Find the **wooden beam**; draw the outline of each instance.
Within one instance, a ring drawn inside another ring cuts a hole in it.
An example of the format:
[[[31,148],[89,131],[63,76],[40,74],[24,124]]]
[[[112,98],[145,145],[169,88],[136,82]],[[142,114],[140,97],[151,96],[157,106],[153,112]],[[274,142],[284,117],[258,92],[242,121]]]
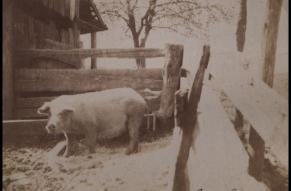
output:
[[[56,70],[52,69],[48,70],[36,69],[21,69],[16,72],[16,90],[18,93],[39,92],[69,92],[76,93],[92,91],[97,91],[107,89],[122,87],[130,87],[137,90],[147,88],[155,90],[160,90],[162,86],[161,74],[161,70],[152,69],[134,70],[77,70],[71,69]]]
[[[161,103],[159,111],[157,112],[157,116],[161,118],[168,118],[172,116],[174,112],[174,105],[175,93],[179,88],[180,83],[181,69],[183,62],[183,46],[181,45],[175,45],[167,44],[165,48],[165,62],[163,68],[164,68],[163,77],[163,86],[161,96]]]
[[[20,69],[16,71],[16,72],[20,78],[28,79],[37,77],[41,77],[41,75],[46,75],[56,73],[56,75],[67,75],[72,76],[77,75],[82,75],[87,76],[85,75],[94,76],[102,75],[105,76],[112,76],[118,78],[126,76],[129,77],[147,79],[161,80],[163,79],[162,74],[163,70],[159,68],[152,68],[150,69],[138,69],[140,70],[134,69],[100,69],[95,71],[91,70],[84,70],[66,69],[62,70],[52,69],[48,70],[36,69]]]
[[[234,191],[245,190],[252,190],[263,191],[268,190],[262,183],[257,181],[248,174],[248,162],[249,158],[233,126],[233,124],[229,119],[228,115],[222,105],[220,97],[220,92],[204,84],[209,80],[205,78],[200,102],[198,108],[199,113],[198,118],[198,132],[197,139],[194,138],[187,166],[189,177],[191,184],[191,190],[196,191],[202,191],[215,190],[223,191],[230,190]],[[197,134],[196,128],[194,135]]]
[[[97,9],[96,5],[93,0],[89,0],[91,4],[91,6],[95,12],[95,19],[98,20],[98,21],[101,25],[102,26],[102,30],[107,30],[108,28],[104,22],[98,10]]]
[[[19,135],[45,135],[46,133],[45,128],[44,128],[47,121],[46,119],[41,119],[37,120],[5,120],[2,122],[3,126],[3,136],[4,140],[5,138],[13,136],[16,137]]]
[[[80,18],[80,0],[74,0],[76,1],[75,6],[76,6],[75,11],[76,12],[75,15],[76,13],[76,18]]]
[[[187,95],[187,91],[180,90],[176,92],[175,103],[176,103],[175,108],[175,128],[180,128],[182,131],[182,139],[180,145],[176,162],[175,170],[174,179],[172,190],[175,191],[190,191],[190,185],[189,178],[187,172],[187,164],[190,150],[192,146],[193,142],[193,134],[196,129],[195,129],[197,121],[197,112],[198,104],[200,100],[202,90],[204,75],[209,62],[210,52],[210,46],[203,46],[203,54],[196,74],[194,80],[189,96]]]
[[[232,102],[236,108],[236,109],[240,111],[244,119],[248,121],[252,127],[249,140],[252,152],[249,165],[250,174],[266,183],[270,187],[277,187],[273,190],[286,190],[277,188],[288,188],[285,183],[288,178],[288,120],[289,122],[288,100],[285,99],[263,82],[255,80],[244,74],[246,71],[239,67],[235,70],[223,72],[224,75],[219,75],[219,73],[213,73],[215,85],[211,87],[219,90],[221,88]],[[227,65],[221,65],[218,67],[228,68]],[[239,75],[239,80],[234,78]],[[274,177],[276,178],[277,182],[273,181]],[[264,163],[262,163],[262,159],[264,159]]]
[[[282,4],[282,0],[268,0],[267,3],[267,11],[266,20],[264,24],[264,28],[263,35],[264,35],[263,42],[263,57],[264,61],[262,71],[262,77],[263,81],[271,87],[273,87],[274,76],[275,64],[276,55],[277,43],[277,38],[278,34],[280,17]]]
[[[91,35],[91,47],[92,49],[96,48],[96,32],[92,32]],[[96,58],[91,58],[91,67],[92,69],[96,69],[97,67]]]
[[[240,12],[239,21],[238,21],[236,34],[237,48],[238,51],[243,52],[245,41],[245,36],[247,24],[247,0],[241,0],[240,6]]]
[[[67,69],[71,68],[78,69],[81,67],[81,61],[77,61],[79,60],[68,58],[70,59],[64,58],[51,59],[47,58],[38,58],[30,61],[29,63],[25,64],[19,64],[19,68],[25,68],[44,69]]]
[[[80,34],[80,30],[77,23],[75,23],[73,24],[74,36],[74,46],[75,48],[79,48]],[[77,2],[79,2],[78,0]]]
[[[241,65],[236,65],[236,69],[230,66],[234,64],[217,63],[219,68],[224,68],[225,71],[219,73],[213,72],[213,81],[216,84],[214,88],[223,90],[235,106],[242,114],[244,118],[248,121],[265,142],[265,146],[271,148],[271,152],[278,157],[278,160],[282,162],[287,168],[288,164],[288,135],[288,125],[284,121],[288,120],[288,101],[282,97],[275,91],[266,84],[252,76],[248,70],[244,70]]]
[[[14,85],[13,78],[13,61],[12,48],[13,38],[12,40],[13,34],[13,20],[12,15],[13,17],[12,10],[14,5],[13,1],[8,0],[4,0],[3,5],[4,7],[3,11],[4,32],[3,53],[3,61],[2,65],[3,75],[3,96],[2,100],[3,102],[3,106],[2,115],[4,119],[11,119],[13,116],[13,106],[14,92],[13,90],[14,88],[13,83]]]
[[[41,69],[42,68],[46,69],[55,68],[80,68],[81,66],[81,59],[77,58],[66,57],[50,58],[49,57],[43,58],[34,58],[28,57],[29,61],[27,66],[24,67],[31,68],[37,68]],[[75,47],[71,45],[66,43],[63,43],[49,39],[44,39],[39,41],[39,48],[44,48],[44,49],[48,48],[53,49],[67,50],[72,49]],[[20,68],[23,65],[19,65]]]
[[[65,50],[43,49],[38,49],[22,50],[18,51],[18,55],[21,56],[28,56],[32,58],[45,57],[54,58],[63,57],[67,57],[84,58],[93,57],[97,58],[98,57],[119,58],[140,58],[138,57],[145,58],[143,57],[150,58],[161,57],[165,56],[164,52],[160,49],[140,48],[134,48],[130,49],[79,49]]]
[[[243,115],[250,123],[256,131],[263,139],[265,141],[266,147],[270,147],[272,153],[277,155],[280,161],[287,166],[288,164],[288,155],[287,157],[288,149],[288,138],[287,134],[288,130],[288,126],[284,125],[284,120],[288,119],[288,106],[287,101],[282,100],[282,99],[279,95],[275,96],[269,92],[274,90],[267,90],[263,87],[264,85],[257,82],[252,86],[245,84],[223,84],[223,89],[232,101],[233,103]]]
[[[79,27],[83,32],[84,34],[86,30],[86,32],[97,31],[103,30],[105,29],[101,28],[97,25],[95,25],[81,19],[77,19],[77,24],[78,22]]]

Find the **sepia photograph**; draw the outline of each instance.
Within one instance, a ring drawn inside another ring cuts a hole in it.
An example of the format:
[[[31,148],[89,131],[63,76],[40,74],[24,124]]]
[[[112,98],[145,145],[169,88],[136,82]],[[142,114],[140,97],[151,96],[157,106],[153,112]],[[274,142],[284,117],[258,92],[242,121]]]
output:
[[[287,191],[289,186],[288,174],[289,146],[288,70],[289,48],[289,0],[3,0],[2,86],[2,191]]]

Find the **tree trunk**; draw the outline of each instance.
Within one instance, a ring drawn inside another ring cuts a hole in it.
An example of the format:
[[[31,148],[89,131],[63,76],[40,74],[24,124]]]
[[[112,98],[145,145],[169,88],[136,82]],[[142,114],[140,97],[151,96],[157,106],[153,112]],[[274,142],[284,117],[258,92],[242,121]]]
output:
[[[136,62],[137,68],[145,68],[145,58],[136,58]],[[140,46],[138,42],[137,45],[135,42],[134,44],[134,48],[143,48],[146,46]]]
[[[140,58],[136,58],[136,62],[137,68],[145,68],[145,63],[142,61],[146,59]],[[133,35],[133,38],[134,48],[141,48],[138,37],[139,36]]]
[[[138,68],[145,68],[146,66],[146,59],[144,58],[141,58],[137,59],[137,64]],[[142,48],[146,47],[145,46],[145,41],[142,40],[142,41],[139,47]]]

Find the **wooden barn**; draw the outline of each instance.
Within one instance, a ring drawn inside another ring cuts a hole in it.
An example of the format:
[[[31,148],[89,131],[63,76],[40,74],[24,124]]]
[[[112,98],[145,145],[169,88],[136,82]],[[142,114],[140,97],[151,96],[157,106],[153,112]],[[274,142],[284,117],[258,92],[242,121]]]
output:
[[[55,58],[43,56],[38,57],[26,56],[19,56],[16,51],[31,49],[57,49],[61,50],[81,48],[80,35],[83,34],[91,33],[92,48],[96,48],[96,32],[107,30],[107,27],[101,17],[93,0],[31,0],[27,1],[13,0],[4,0],[3,4],[4,6],[4,41],[3,48],[4,52],[3,65],[3,103],[4,103],[2,112],[4,119],[13,119],[18,117],[15,113],[16,108],[16,97],[26,95],[19,95],[15,81],[15,73],[16,69],[26,68],[49,69],[57,69],[72,68],[77,69],[82,67],[82,63],[80,58],[59,57]]]

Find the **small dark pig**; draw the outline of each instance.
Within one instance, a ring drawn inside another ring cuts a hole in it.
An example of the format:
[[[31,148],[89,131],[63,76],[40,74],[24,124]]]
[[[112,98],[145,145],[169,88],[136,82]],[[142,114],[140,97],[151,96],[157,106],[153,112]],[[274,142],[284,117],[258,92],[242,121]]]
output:
[[[72,141],[70,135],[78,133],[86,136],[83,142],[89,149],[90,153],[95,152],[95,146],[98,138],[107,139],[113,138],[119,136],[127,131],[129,132],[129,139],[130,137],[129,145],[126,151],[126,154],[130,154],[138,151],[139,135],[139,131],[147,106],[145,101],[142,96],[132,89],[130,88],[118,88],[101,91],[74,95],[65,95],[58,97],[50,102],[46,102],[38,109],[38,113],[42,114],[46,114],[49,116],[47,125],[45,127],[49,134],[59,134],[64,133],[67,143],[66,149],[64,155],[66,157],[71,155],[72,149]]]

